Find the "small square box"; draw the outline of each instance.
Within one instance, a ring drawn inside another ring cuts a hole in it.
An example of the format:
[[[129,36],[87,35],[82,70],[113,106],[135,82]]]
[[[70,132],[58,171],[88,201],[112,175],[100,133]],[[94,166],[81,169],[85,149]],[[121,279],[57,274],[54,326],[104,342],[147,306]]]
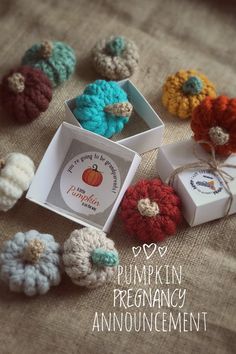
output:
[[[174,188],[180,197],[183,205],[183,215],[190,226],[198,225],[206,222],[224,217],[229,201],[229,194],[225,189],[222,179],[210,169],[198,168],[200,169],[187,169],[176,176],[174,183]],[[199,162],[197,156],[207,161],[212,157],[197,143],[193,139],[188,140],[163,146],[159,150],[157,158],[157,168],[160,178],[165,182],[172,172],[177,168],[186,164]],[[228,184],[233,196],[233,202],[230,210],[230,214],[236,213],[236,168],[230,168],[222,167],[224,171],[231,175],[234,179]],[[236,155],[231,155],[221,163],[236,165]],[[194,151],[198,152],[196,157]]]
[[[38,168],[26,197],[30,200],[71,220],[86,226],[93,226],[106,232],[110,229],[113,220],[121,200],[126,190],[132,181],[134,175],[141,161],[141,157],[135,152],[114,142],[88,131],[64,122],[58,129],[48,147]]]
[[[130,80],[123,80],[118,83],[123,90],[128,94],[128,99],[134,108],[134,112],[138,117],[141,121],[138,123],[133,121],[135,117],[131,116],[130,120],[121,133],[117,135],[118,139],[116,142],[133,150],[140,154],[159,147],[161,145],[164,129],[164,124],[158,115],[140,92]],[[75,98],[65,101],[66,121],[70,123],[81,127],[82,128],[80,124],[73,114],[73,111],[75,107]],[[119,135],[123,135],[123,131],[128,131],[128,128],[130,133],[129,136],[121,139],[119,139]],[[139,132],[135,132],[138,125],[143,126],[143,131]]]

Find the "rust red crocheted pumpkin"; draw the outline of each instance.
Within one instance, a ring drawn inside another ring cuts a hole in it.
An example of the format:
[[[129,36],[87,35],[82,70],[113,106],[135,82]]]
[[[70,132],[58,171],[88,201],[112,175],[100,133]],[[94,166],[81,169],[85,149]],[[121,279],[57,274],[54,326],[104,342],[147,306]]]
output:
[[[52,98],[52,91],[51,84],[49,80],[42,71],[37,69],[26,66],[22,66],[10,71],[3,79],[0,88],[1,103],[5,111],[13,118],[19,122],[24,123],[30,122],[38,117],[40,113],[46,111]]]
[[[123,221],[128,234],[135,236],[140,240],[145,243],[161,241],[167,236],[172,235],[176,232],[176,229],[181,220],[181,203],[179,198],[174,191],[173,188],[165,184],[159,179],[155,179],[151,180],[142,180],[133,186],[129,187],[122,201],[120,209],[120,216]]]
[[[220,96],[215,99],[208,97],[203,100],[195,109],[192,114],[191,127],[194,133],[194,139],[198,141],[202,140],[207,142],[214,146],[216,154],[226,156],[236,152],[236,98],[231,99],[225,96]],[[210,150],[210,146],[204,143],[203,146],[208,152]]]

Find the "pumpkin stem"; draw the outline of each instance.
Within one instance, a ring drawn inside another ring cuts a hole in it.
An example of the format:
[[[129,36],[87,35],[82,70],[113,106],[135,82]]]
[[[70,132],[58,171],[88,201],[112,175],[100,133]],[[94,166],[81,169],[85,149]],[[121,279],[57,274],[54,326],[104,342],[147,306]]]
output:
[[[6,163],[4,159],[0,159],[0,170],[4,168]]]
[[[94,164],[93,163],[92,168],[93,170],[98,171],[98,165]]]
[[[40,58],[47,59],[52,55],[53,47],[53,43],[50,41],[46,40],[42,42],[40,48],[39,52]]]
[[[10,90],[17,94],[23,92],[25,88],[25,80],[24,76],[20,73],[16,72],[17,73],[14,73],[10,76],[9,76],[7,80],[8,82],[8,86]]]
[[[224,145],[228,143],[230,137],[228,133],[222,128],[218,126],[216,126],[211,128],[210,127],[209,134],[210,138],[214,145]]]
[[[106,50],[108,53],[109,54],[113,56],[121,56],[123,52],[125,49],[126,45],[124,37],[118,36],[116,36],[106,44]]]
[[[203,89],[203,85],[202,81],[199,77],[195,76],[191,76],[187,81],[185,81],[182,87],[183,92],[188,95],[195,95],[199,94],[202,90]]]
[[[31,240],[30,240],[27,246],[24,250],[24,252],[23,256],[24,260],[31,263],[35,263],[38,262],[42,255],[45,247],[43,242],[41,240],[37,239],[33,239]]]
[[[91,254],[92,262],[97,265],[100,266],[113,267],[117,265],[118,265],[119,261],[118,253],[115,251],[106,250],[102,248],[97,248],[93,250]]]
[[[107,105],[104,109],[105,112],[112,114],[115,116],[120,117],[125,117],[129,118],[131,116],[133,108],[132,104],[129,102],[122,102],[120,103],[116,103],[109,105]]]
[[[153,217],[159,214],[160,212],[160,211],[159,207],[157,203],[153,201],[152,203],[149,198],[144,198],[146,199],[140,199],[138,202],[137,206],[139,213],[143,216],[149,217]]]

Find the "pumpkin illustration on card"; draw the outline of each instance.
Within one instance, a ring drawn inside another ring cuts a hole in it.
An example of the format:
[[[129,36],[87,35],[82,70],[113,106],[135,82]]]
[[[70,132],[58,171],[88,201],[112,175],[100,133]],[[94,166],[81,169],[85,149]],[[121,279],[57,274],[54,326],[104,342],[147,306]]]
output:
[[[100,171],[98,171],[98,166],[95,164],[93,164],[93,166],[88,168],[83,172],[82,176],[82,180],[87,184],[91,186],[96,187],[100,186],[103,180],[102,172]]]
[[[62,171],[60,179],[60,191],[63,199],[67,206],[74,211],[86,215],[93,215],[101,213],[114,203],[119,192],[120,191],[121,183],[120,171],[114,160],[109,156],[107,154],[96,151],[88,151],[75,156],[67,162]]]

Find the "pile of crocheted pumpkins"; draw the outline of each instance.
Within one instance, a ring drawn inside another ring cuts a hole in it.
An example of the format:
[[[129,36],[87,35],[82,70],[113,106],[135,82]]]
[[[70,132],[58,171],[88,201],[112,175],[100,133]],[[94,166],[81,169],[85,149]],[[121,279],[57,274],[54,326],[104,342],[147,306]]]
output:
[[[73,231],[62,247],[57,243],[52,235],[42,234],[37,231],[19,232],[11,239],[5,242],[0,253],[0,278],[9,285],[10,290],[24,293],[29,296],[46,293],[51,287],[59,284],[61,280],[61,274],[64,270],[76,285],[92,288],[98,287],[111,280],[119,261],[119,257],[113,241],[106,237],[105,233],[94,228],[84,228]],[[129,234],[137,237],[143,242],[161,241],[165,236],[174,234],[177,226],[181,220],[180,200],[171,187],[162,183],[159,179],[147,181],[143,180],[128,189],[121,204],[120,215]],[[18,200],[28,188],[34,176],[35,167],[33,161],[26,155],[19,153],[11,153],[0,161],[0,211],[7,211],[14,207]]]
[[[164,84],[163,89],[162,101],[164,105],[170,113],[177,116],[181,119],[191,119],[191,128],[194,134],[194,139],[198,142],[202,142],[202,146],[208,151],[213,147],[216,154],[223,156],[227,156],[236,152],[236,99],[225,96],[217,96],[214,84],[204,75],[194,70],[181,70],[174,75],[169,76]]]
[[[25,52],[21,61],[21,65],[9,71],[3,78],[0,87],[0,94],[1,104],[6,113],[15,120],[21,123],[28,123],[39,117],[41,113],[46,111],[52,98],[52,90],[70,78],[75,69],[76,63],[76,56],[74,50],[67,44],[63,42],[46,40],[35,44]],[[128,77],[132,75],[138,66],[139,57],[138,50],[134,42],[121,36],[113,36],[98,42],[91,52],[92,62],[97,72],[105,78],[116,80],[120,80]]]
[[[72,281],[77,285],[89,288],[95,288],[102,285],[111,280],[119,262],[119,258],[118,253],[114,246],[114,242],[110,239],[101,231],[91,228],[83,228],[80,230],[74,230],[66,241],[62,247],[55,240],[53,236],[49,234],[43,234],[35,230],[31,230],[27,232],[17,232],[13,238],[4,243],[0,255],[0,278],[8,285],[10,290],[16,292],[22,292],[29,296],[46,294],[52,286],[57,286],[61,281],[61,275],[65,271]]]
[[[76,63],[76,57],[73,49],[65,43],[58,41],[43,41],[42,43],[34,45],[26,51],[21,61],[21,65],[9,71],[3,78],[0,87],[0,95],[2,107],[11,118],[21,123],[27,123],[39,117],[41,113],[46,111],[52,98],[52,88],[56,87],[68,79],[74,71]]]
[[[60,284],[62,272],[66,272],[75,284],[93,288],[110,281],[119,263],[119,256],[113,242],[101,231],[91,228],[84,228],[73,231],[62,247],[57,243],[52,235],[42,234],[34,230],[26,232],[18,232],[12,239],[5,242],[0,255],[0,276],[9,286],[12,291],[23,292],[27,295],[44,294],[53,286]],[[191,126],[196,142],[202,142],[206,150],[213,147],[216,154],[226,156],[236,152],[236,100],[223,96],[216,97],[215,87],[206,76],[194,70],[182,70],[168,77],[163,87],[162,102],[169,112],[183,119],[191,118]],[[76,58],[74,50],[66,44],[58,41],[45,41],[28,49],[22,59],[22,65],[5,75],[0,86],[1,103],[6,112],[20,123],[31,122],[47,109],[52,97],[52,90],[70,77],[75,70]],[[146,243],[162,241],[166,236],[174,235],[181,220],[181,201],[172,187],[155,178],[151,180],[142,180],[128,188],[121,203],[119,215],[128,234]],[[108,138],[120,132],[128,122],[133,108],[126,93],[116,81],[97,80],[87,86],[82,94],[77,97],[73,113],[83,128]],[[120,36],[112,36],[97,43],[92,51],[92,63],[99,74],[110,80],[119,80],[131,76],[137,68],[139,60],[138,50],[134,42]],[[12,153],[0,160],[0,211],[9,211],[29,187],[34,175],[34,163],[28,156],[18,153]]]

